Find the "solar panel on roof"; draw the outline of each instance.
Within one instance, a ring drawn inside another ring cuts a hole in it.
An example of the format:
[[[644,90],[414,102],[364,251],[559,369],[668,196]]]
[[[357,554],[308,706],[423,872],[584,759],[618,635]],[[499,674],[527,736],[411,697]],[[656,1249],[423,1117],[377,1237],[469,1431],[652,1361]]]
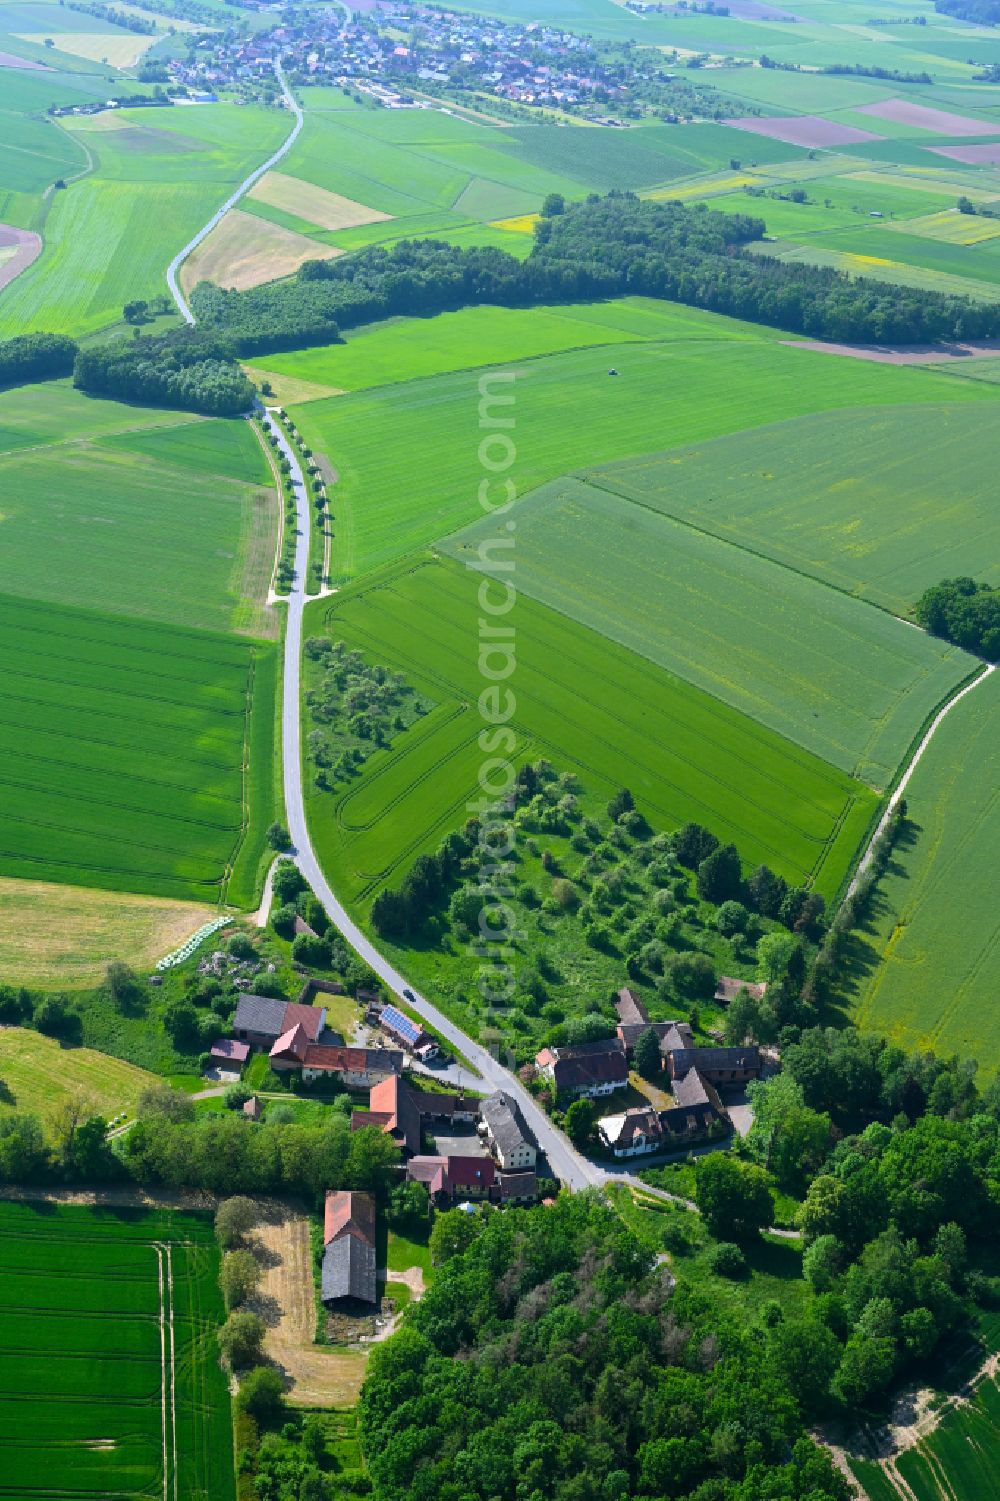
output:
[[[405,1039],[414,1042],[420,1035],[420,1027],[394,1007],[388,1005],[383,1008],[381,1015],[382,1023],[392,1029],[396,1034]]]

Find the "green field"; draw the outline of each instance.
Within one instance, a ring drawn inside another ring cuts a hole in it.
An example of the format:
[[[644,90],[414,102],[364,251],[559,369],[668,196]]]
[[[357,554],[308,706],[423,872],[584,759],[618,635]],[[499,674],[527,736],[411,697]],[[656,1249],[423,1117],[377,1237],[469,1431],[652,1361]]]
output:
[[[517,589],[648,658],[870,785],[884,789],[925,718],[977,665],[975,659],[846,594],[659,513],[568,477],[542,488],[517,506]],[[475,568],[481,545],[496,533],[496,519],[488,517],[448,539],[444,550],[469,567]]]
[[[977,1058],[983,1071],[992,1076],[1000,1063],[1000,1018],[983,1000],[994,993],[1000,971],[1000,932],[995,899],[995,850],[1000,831],[1000,681],[995,673],[948,714],[906,788],[912,834],[897,852],[878,892],[875,917],[859,945],[855,975],[855,1020],[909,1047],[930,1048],[941,1054]]]
[[[536,603],[522,599],[517,606],[517,760],[547,756],[559,770],[576,771],[596,802],[604,802],[617,785],[628,784],[655,827],[670,829],[693,817],[736,844],[747,863],[768,862],[795,882],[811,878],[830,897],[837,890],[875,806],[875,794],[823,761],[630,651]],[[435,708],[413,728],[368,761],[363,777],[334,796],[312,790],[309,808],[311,828],[322,863],[346,898],[360,902],[463,820],[484,753],[476,746],[479,724],[469,708],[479,690],[476,651],[476,585],[467,571],[442,560],[403,566],[332,601],[311,605],[306,635],[322,628],[362,651],[367,660],[400,670]]]
[[[47,1501],[56,1496],[130,1501],[174,1494],[188,1501],[230,1501],[235,1494],[228,1390],[217,1356],[215,1330],[223,1315],[216,1279],[217,1259],[210,1218],[164,1211],[86,1208],[66,1205],[4,1203],[0,1205],[0,1448],[3,1458],[0,1494],[24,1501]]]
[[[29,327],[75,334],[91,333],[119,320],[124,302],[163,292],[165,268],[173,255],[210,217],[240,180],[275,148],[288,130],[287,117],[277,110],[221,104],[205,110],[157,110],[155,126],[149,123],[149,111],[123,111],[113,119],[114,128],[98,129],[86,118],[74,131],[69,145],[82,162],[84,147],[93,160],[95,169],[52,197],[44,221],[45,249],[39,259],[0,293],[0,335],[11,335]]]
[[[226,897],[246,906],[252,899],[270,804],[243,782],[247,758],[268,781],[273,757],[275,650],[269,645],[0,596],[0,650],[3,656],[5,689],[0,714],[4,796],[0,825],[0,870],[5,874],[212,901]],[[240,856],[239,880],[229,883],[236,856]]]
[[[415,380],[484,365],[498,365],[581,348],[636,340],[764,337],[763,331],[703,311],[643,298],[629,298],[605,304],[581,303],[523,310],[484,305],[441,314],[429,319],[397,319],[345,334],[345,342],[286,354],[262,356],[259,364],[277,375],[310,381],[346,392]]]
[[[103,609],[187,626],[271,636],[277,628],[265,606],[276,544],[277,507],[265,458],[248,423],[226,419],[201,419],[88,398],[57,383],[8,393],[0,436],[0,592]]]
[[[732,325],[719,318],[725,337],[683,337],[556,354],[507,367],[514,371],[517,462],[511,473],[520,495],[575,468],[712,438],[829,409],[900,403],[953,403],[958,393],[977,398],[969,419],[993,393],[981,383],[953,381],[925,370],[863,363],[787,347],[768,334],[749,329],[743,339],[732,339]],[[476,496],[484,472],[479,461],[479,378],[459,372],[410,381],[405,385],[310,402],[292,411],[309,447],[327,456],[340,478],[333,494],[335,581],[350,578],[418,548],[473,520],[479,513]],[[907,414],[913,434],[922,431],[920,410]],[[789,463],[774,453],[770,462],[781,474]],[[864,413],[854,413],[843,421],[864,426]],[[811,459],[805,452],[796,464],[805,471]],[[733,448],[737,453],[748,440],[740,436]]]
[[[605,488],[901,614],[907,612],[924,589],[941,578],[969,573],[988,577],[1000,568],[1000,522],[993,499],[1000,445],[995,425],[979,408],[941,404],[923,408],[881,407],[813,415],[587,473],[587,478]],[[994,388],[985,383],[934,376],[934,394],[972,386],[989,394]],[[848,382],[861,362],[817,354],[831,364],[850,367]],[[811,358],[803,353],[788,351],[793,360]]]

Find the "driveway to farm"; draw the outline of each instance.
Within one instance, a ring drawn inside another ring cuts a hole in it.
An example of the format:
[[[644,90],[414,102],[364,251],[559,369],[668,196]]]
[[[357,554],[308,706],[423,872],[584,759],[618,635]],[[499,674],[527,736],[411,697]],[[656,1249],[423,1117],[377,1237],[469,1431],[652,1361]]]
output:
[[[264,423],[277,440],[280,452],[289,463],[297,514],[297,528],[294,581],[289,593],[285,641],[282,722],[284,791],[287,817],[296,862],[340,934],[390,989],[400,996],[409,983],[377,949],[349,916],[329,885],[314,852],[307,827],[303,795],[300,705],[300,671],[303,611],[306,600],[304,585],[307,571],[310,512],[308,496],[298,458],[277,421],[268,412]],[[491,1090],[502,1090],[515,1099],[555,1175],[574,1190],[603,1183],[606,1172],[578,1153],[538,1106],[514,1075],[425,998],[411,990],[410,1006],[476,1069]]]
[[[303,127],[303,114],[289,88],[279,60],[274,63],[275,74],[282,89],[285,104],[295,118],[294,126],[282,146],[269,158],[246,178],[207,223],[174,257],[167,269],[166,276],[170,292],[183,319],[193,326],[195,318],[178,284],[177,274],[183,262],[220,222],[226,214],[257,181],[289,152]]]

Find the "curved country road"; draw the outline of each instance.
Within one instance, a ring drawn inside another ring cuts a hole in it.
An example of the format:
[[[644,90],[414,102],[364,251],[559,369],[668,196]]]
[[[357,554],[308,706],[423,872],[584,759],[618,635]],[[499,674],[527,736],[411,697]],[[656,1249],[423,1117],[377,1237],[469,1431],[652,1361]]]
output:
[[[409,983],[372,944],[335,896],[319,864],[310,841],[303,798],[300,705],[300,671],[303,615],[311,518],[308,494],[298,460],[279,423],[268,414],[264,424],[277,438],[280,451],[289,462],[297,510],[297,531],[294,581],[289,595],[284,654],[282,721],[284,791],[288,826],[294,849],[294,859],[341,935],[397,997]],[[555,1175],[574,1190],[600,1184],[608,1177],[603,1169],[584,1158],[556,1128],[515,1076],[455,1025],[428,1000],[411,990],[414,998],[409,1004],[477,1069],[489,1089],[501,1089],[515,1099]]]
[[[213,216],[175,256],[167,268],[166,277],[170,292],[182,317],[188,324],[193,325],[195,318],[178,284],[177,274],[183,262],[211,232],[257,180],[284,158],[293,145],[303,126],[303,114],[288,86],[279,61],[275,61],[274,68],[287,107],[295,117],[294,126],[282,146],[269,158],[246,178]]]

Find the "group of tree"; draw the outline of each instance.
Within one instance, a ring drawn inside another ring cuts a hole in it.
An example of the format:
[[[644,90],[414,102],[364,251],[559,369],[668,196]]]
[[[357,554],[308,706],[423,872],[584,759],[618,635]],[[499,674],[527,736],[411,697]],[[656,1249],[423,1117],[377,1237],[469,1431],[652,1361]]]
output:
[[[734,844],[722,845],[711,831],[696,823],[686,823],[672,837],[673,851],[681,864],[697,872],[697,892],[704,900],[720,904],[736,902],[763,917],[781,922],[793,932],[816,940],[824,929],[825,902],[821,895],[803,887],[789,887],[785,879],[765,865],[759,866],[744,880],[740,856]]]
[[[846,1501],[849,1487],[804,1431],[810,1413],[792,1369],[806,1342],[796,1336],[783,1359],[772,1341],[709,1299],[680,1285],[673,1290],[654,1257],[597,1194],[561,1195],[546,1209],[445,1217],[434,1282],[393,1339],[372,1349],[359,1407],[361,1438],[376,1501],[409,1501],[416,1495],[450,1501],[510,1501],[541,1496],[559,1501],[623,1501],[630,1497],[686,1498],[692,1501]]]
[[[75,340],[62,335],[46,333],[31,333],[0,341],[0,387],[64,377],[72,373],[78,350]]]
[[[1000,24],[1000,0],[934,0],[934,9],[939,13],[980,25],[993,26]]]
[[[524,261],[493,247],[458,247],[430,239],[369,247],[350,257],[304,263],[295,277],[240,292],[200,283],[191,304],[202,326],[228,336],[242,355],[336,339],[337,331],[399,314],[424,315],[481,303],[520,306],[642,293],[829,340],[908,342],[1000,334],[1000,304],[976,303],[965,297],[851,278],[840,271],[780,260],[746,249],[766,233],[763,220],[672,202],[641,200],[632,193],[615,190],[540,216],[531,253]]]
[[[124,400],[171,407],[217,416],[237,416],[252,408],[255,397],[254,388],[234,359],[232,343],[216,335],[185,327],[154,335],[142,335],[138,330],[135,337],[79,349],[73,370],[74,384],[81,390]]]
[[[466,862],[478,846],[479,820],[469,819],[462,830],[447,835],[433,853],[419,855],[397,889],[384,888],[372,903],[371,920],[375,929],[382,937],[412,937],[422,933],[427,934],[444,897],[451,892]],[[476,897],[480,907],[488,900],[485,893]]]
[[[970,577],[957,577],[944,580],[923,593],[914,608],[915,619],[929,632],[952,642],[991,661],[1000,660],[1000,589],[978,582]]]

